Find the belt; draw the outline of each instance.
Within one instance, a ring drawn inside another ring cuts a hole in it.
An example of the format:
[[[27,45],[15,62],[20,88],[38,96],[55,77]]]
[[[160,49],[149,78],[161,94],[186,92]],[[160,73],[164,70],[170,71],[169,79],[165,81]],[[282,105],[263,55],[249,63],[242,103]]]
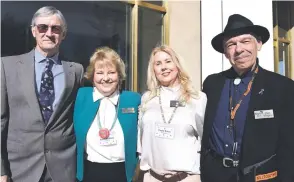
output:
[[[175,182],[180,181],[184,179],[188,176],[188,174],[184,172],[178,172],[174,174],[170,173],[169,173],[162,175],[157,173],[150,169],[150,175],[157,179],[158,180],[164,182]]]
[[[229,157],[225,157],[219,154],[215,151],[211,149],[208,149],[208,151],[211,155],[212,157],[222,160],[223,166],[227,168],[233,168],[238,167],[239,161]]]

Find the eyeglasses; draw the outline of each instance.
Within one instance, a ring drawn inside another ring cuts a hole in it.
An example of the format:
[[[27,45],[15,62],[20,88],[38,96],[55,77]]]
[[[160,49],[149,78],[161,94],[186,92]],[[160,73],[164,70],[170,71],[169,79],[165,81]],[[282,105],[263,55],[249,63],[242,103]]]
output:
[[[37,28],[40,33],[46,33],[48,31],[49,27],[51,27],[51,31],[56,34],[61,34],[62,32],[62,27],[59,25],[54,25],[50,26],[45,24],[39,24],[35,26],[37,27]]]

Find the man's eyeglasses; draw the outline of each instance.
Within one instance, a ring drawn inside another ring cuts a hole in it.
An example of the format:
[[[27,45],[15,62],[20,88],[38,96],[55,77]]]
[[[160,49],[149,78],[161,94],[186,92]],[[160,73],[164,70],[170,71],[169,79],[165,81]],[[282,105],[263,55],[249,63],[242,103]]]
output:
[[[40,33],[46,33],[48,31],[49,27],[51,27],[51,31],[56,34],[61,34],[62,32],[62,27],[59,25],[54,25],[50,26],[45,24],[39,24],[35,26],[37,27],[37,28]]]

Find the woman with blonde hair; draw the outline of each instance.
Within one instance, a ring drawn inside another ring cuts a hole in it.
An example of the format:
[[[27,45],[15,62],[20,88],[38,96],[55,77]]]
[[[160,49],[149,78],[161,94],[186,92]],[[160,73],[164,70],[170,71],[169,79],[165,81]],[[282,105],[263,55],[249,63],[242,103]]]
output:
[[[192,86],[191,81],[186,71],[184,70],[182,61],[172,48],[165,46],[160,46],[153,49],[150,58],[148,68],[148,76],[147,81],[148,91],[142,96],[139,116],[138,133],[138,150],[141,159],[140,164],[140,169],[146,172],[144,175],[144,182],[157,182],[162,181],[171,182],[175,181],[188,182],[196,182],[200,181],[200,155],[199,153],[200,149],[204,116],[207,99],[205,94],[200,91],[196,91]]]
[[[137,161],[136,148],[137,150],[137,133],[138,107],[140,104],[141,98],[139,94],[134,92],[126,91],[121,91],[121,85],[126,76],[124,63],[118,54],[113,50],[107,47],[103,47],[97,49],[93,54],[90,60],[90,64],[86,73],[87,78],[92,81],[94,87],[84,87],[79,89],[75,104],[74,113],[74,127],[76,135],[77,149],[77,180],[85,182],[131,182],[132,178],[134,174]]]

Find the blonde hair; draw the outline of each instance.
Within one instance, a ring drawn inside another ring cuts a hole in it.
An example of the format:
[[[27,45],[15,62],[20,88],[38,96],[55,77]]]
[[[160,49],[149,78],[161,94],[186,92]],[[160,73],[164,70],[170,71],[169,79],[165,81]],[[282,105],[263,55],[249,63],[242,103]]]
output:
[[[118,72],[119,78],[119,88],[120,88],[123,81],[126,77],[125,69],[125,65],[123,61],[120,57],[117,52],[112,49],[108,47],[99,47],[101,48],[97,48],[90,58],[90,63],[86,70],[85,77],[92,82],[93,82],[94,74],[95,70],[95,66],[98,61],[102,67],[105,66],[113,66],[115,67],[117,72]]]
[[[148,68],[147,73],[147,86],[149,93],[150,91],[149,95],[144,102],[147,102],[153,98],[158,95],[158,90],[161,85],[159,81],[157,79],[154,70],[154,58],[156,53],[159,52],[164,52],[171,56],[172,61],[173,61],[178,69],[178,77],[181,87],[181,92],[180,101],[188,102],[189,101],[191,97],[199,99],[199,92],[195,91],[195,90],[192,85],[190,78],[187,73],[183,67],[183,61],[179,56],[171,47],[164,45],[161,46],[155,47],[152,51],[150,56]]]

